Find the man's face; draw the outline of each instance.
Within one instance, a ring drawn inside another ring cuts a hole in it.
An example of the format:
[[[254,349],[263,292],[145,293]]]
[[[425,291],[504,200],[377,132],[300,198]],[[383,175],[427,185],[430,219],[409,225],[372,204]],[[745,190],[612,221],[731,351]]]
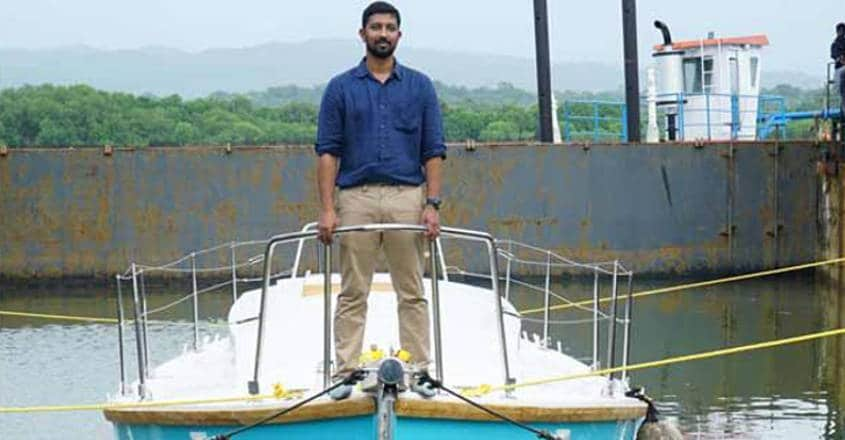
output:
[[[393,14],[385,13],[371,15],[365,27],[358,32],[360,36],[366,45],[368,53],[378,58],[389,58],[395,50],[402,35],[396,18]]]
[[[840,37],[845,35],[845,28],[843,28],[839,27],[841,28],[837,28],[837,36],[841,36]]]

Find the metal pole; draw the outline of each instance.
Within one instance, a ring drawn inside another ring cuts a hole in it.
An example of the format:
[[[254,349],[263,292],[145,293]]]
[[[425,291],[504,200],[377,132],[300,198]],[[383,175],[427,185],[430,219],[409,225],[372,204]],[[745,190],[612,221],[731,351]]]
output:
[[[193,315],[193,327],[194,333],[193,344],[194,350],[198,350],[199,346],[198,311],[198,290],[197,285],[196,264],[195,253],[191,252],[192,278],[192,286],[193,294],[192,292]]]
[[[829,114],[830,110],[830,105],[831,99],[830,94],[831,76],[831,67],[836,65],[830,62],[827,65],[827,69],[825,93],[825,115]]]
[[[324,301],[323,356],[323,383],[325,389],[331,385],[331,349],[332,327],[332,312],[331,265],[332,253],[330,244],[323,244],[323,249]]]
[[[509,252],[509,255],[507,259],[506,268],[505,291],[505,296],[506,300],[509,300],[511,280],[511,268],[512,260]]]
[[[534,0],[535,30],[536,58],[537,78],[539,113],[539,141],[549,143],[553,142],[552,106],[551,94],[550,51],[549,46],[547,5],[546,0]]]
[[[253,379],[248,382],[248,391],[251,395],[255,395],[259,393],[259,386],[258,379],[261,356],[261,351],[263,343],[264,316],[266,308],[266,300],[269,289],[271,273],[272,269],[271,264],[275,243],[271,242],[265,250],[264,263],[264,270],[261,297],[259,306],[258,323],[256,346],[256,351],[254,363]]]
[[[707,134],[707,140],[710,141],[712,140],[711,123],[711,119],[710,96],[710,92],[706,90],[705,94],[706,104],[706,112]]]
[[[638,51],[637,34],[636,11],[636,0],[622,0],[623,28],[624,52],[626,94],[627,124],[628,142],[640,142],[640,104],[638,70]]]
[[[491,271],[491,281],[494,298],[497,317],[496,321],[497,323],[499,340],[502,354],[505,379],[505,384],[508,385],[515,383],[515,381],[510,374],[504,323],[504,317],[502,301],[498,286],[498,277],[497,254],[494,241],[491,237],[486,240],[488,249],[490,269]]]
[[[616,318],[618,291],[617,286],[618,270],[617,261],[614,261],[614,265],[612,279],[612,285],[611,304],[609,314],[609,324],[608,347],[608,368],[615,368],[615,351],[616,329]],[[614,375],[613,373],[609,374],[609,379],[613,379]]]
[[[133,262],[131,267],[133,286],[133,305],[135,334],[137,354],[137,362],[139,373],[139,382],[138,391],[140,399],[144,400],[146,392],[145,377],[145,367],[144,352],[141,331],[141,315],[139,293],[135,263]]]
[[[623,342],[623,358],[622,363],[623,367],[627,367],[629,362],[630,350],[630,336],[632,321],[633,306],[632,301],[632,287],[633,273],[628,271],[628,284],[625,314],[625,322]],[[622,377],[623,383],[627,378],[628,372],[626,369],[622,371]]]
[[[445,257],[443,253],[443,248],[441,239],[437,237],[437,242],[438,256],[440,263],[441,276],[444,281],[449,281],[447,268],[445,260]]]
[[[543,346],[547,348],[549,341],[549,329],[550,307],[550,281],[551,259],[551,251],[547,251],[546,271],[545,278],[544,310],[543,331]]]
[[[599,273],[597,269],[594,269],[593,307],[593,360],[592,365],[594,369],[598,368],[598,353],[599,349],[598,345],[599,337],[599,326],[598,322],[599,316]]]
[[[431,282],[433,330],[435,359],[435,373],[438,380],[443,381],[443,370],[442,347],[441,331],[440,308],[440,301],[436,260],[437,252],[437,244],[436,240],[429,240],[430,246],[430,272]],[[497,280],[493,280],[493,284],[497,284]]]
[[[236,261],[235,246],[235,242],[231,242],[231,248],[232,278],[232,285],[233,303],[238,300],[237,277],[236,267],[237,263]]]
[[[123,332],[124,318],[122,293],[121,284],[121,279],[120,275],[116,275],[117,287],[117,310],[118,324],[119,352],[120,378],[119,389],[121,395],[126,395],[126,390],[125,356],[124,353],[124,336]]]
[[[679,118],[678,126],[680,135],[677,139],[682,141],[685,140],[685,101],[686,103],[685,93],[682,92],[679,96],[678,106],[679,110],[678,114]]]
[[[147,315],[148,311],[146,295],[144,270],[142,270],[139,275],[142,310],[142,335],[144,354],[145,371],[148,375],[150,372],[149,357],[148,330],[148,317]]]

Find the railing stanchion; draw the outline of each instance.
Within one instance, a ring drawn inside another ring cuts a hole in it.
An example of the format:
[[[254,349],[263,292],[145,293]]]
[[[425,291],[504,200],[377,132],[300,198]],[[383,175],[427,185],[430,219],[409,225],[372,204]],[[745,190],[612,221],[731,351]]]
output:
[[[438,256],[440,264],[440,268],[441,274],[443,281],[449,281],[448,273],[448,269],[445,262],[445,257],[443,253],[443,248],[441,239],[438,236],[437,240],[437,244]]]
[[[324,292],[324,311],[323,316],[324,320],[323,331],[323,384],[324,388],[330,387],[331,381],[331,349],[332,327],[332,285],[331,280],[332,250],[330,244],[323,244],[323,274],[324,280],[323,284]]]
[[[121,276],[116,274],[117,288],[117,310],[118,326],[117,324],[119,341],[119,369],[120,376],[119,389],[120,395],[126,395],[126,379],[125,366],[124,343],[124,336],[123,332],[124,320],[123,302],[121,280]]]
[[[199,330],[198,323],[199,319],[198,304],[198,291],[197,284],[196,261],[195,253],[191,252],[192,279],[192,292],[193,320],[193,331],[194,335],[193,340],[194,351],[199,349]]]
[[[437,260],[438,251],[437,240],[429,240],[430,260],[430,269],[432,304],[431,303],[432,311],[435,363],[435,373],[438,380],[443,381],[443,376],[442,340],[440,310],[440,302],[438,273]]]
[[[627,272],[628,280],[625,314],[625,321],[623,341],[623,354],[622,365],[625,369],[622,370],[622,382],[626,381],[628,375],[627,368],[629,362],[630,350],[630,336],[632,321],[633,306],[632,301],[632,293],[633,272]]]
[[[504,314],[501,295],[499,291],[498,282],[498,273],[497,252],[496,245],[492,237],[487,237],[486,241],[488,249],[490,269],[491,271],[491,285],[493,292],[495,304],[498,333],[501,350],[504,374],[504,381],[507,386],[516,382],[511,376],[510,373],[504,322]],[[506,388],[506,394],[510,394],[512,390]]]
[[[264,257],[264,269],[261,295],[259,305],[258,323],[256,343],[256,352],[254,360],[253,378],[248,383],[248,392],[252,395],[258,394],[260,389],[258,379],[259,374],[263,339],[264,321],[268,291],[269,291],[272,266],[272,258],[274,248],[277,242],[271,239],[268,243]]]
[[[138,274],[140,285],[142,311],[142,337],[144,352],[144,365],[146,374],[150,375],[150,367],[149,363],[150,355],[148,333],[148,315],[147,298],[146,294],[144,269]]]
[[[506,259],[506,267],[505,290],[505,299],[509,301],[510,299],[511,274],[511,267],[513,254],[512,253],[512,242],[508,242],[508,255]]]
[[[618,271],[618,261],[614,261],[612,280],[611,304],[609,312],[609,324],[608,347],[608,361],[607,368],[615,368],[615,352],[616,330],[617,301],[618,295],[617,283]],[[611,381],[614,377],[614,374],[610,373],[608,377]]]
[[[548,348],[549,342],[549,331],[550,309],[550,283],[551,261],[551,251],[546,251],[546,258],[545,286],[544,297],[544,308],[543,331],[543,346]]]
[[[144,352],[141,331],[141,315],[139,293],[137,278],[136,265],[133,261],[131,268],[133,287],[133,301],[134,305],[133,309],[137,356],[137,362],[139,373],[139,379],[138,392],[140,400],[144,400],[146,395],[145,370],[145,366]]]

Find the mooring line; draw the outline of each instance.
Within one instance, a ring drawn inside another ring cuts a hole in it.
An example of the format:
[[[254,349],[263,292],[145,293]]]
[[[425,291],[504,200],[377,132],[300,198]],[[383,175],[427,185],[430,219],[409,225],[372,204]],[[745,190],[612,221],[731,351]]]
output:
[[[106,323],[118,323],[118,320],[113,318],[85,317],[83,316],[76,316],[52,314],[33,313],[12,311],[8,311],[0,310],[0,316],[10,316],[21,317],[36,318],[56,320],[75,321]]]
[[[0,316],[10,316],[17,317],[36,318],[52,320],[58,320],[96,323],[117,324],[119,320],[112,318],[105,318],[67,315],[47,314],[0,310]],[[184,325],[193,325],[188,322],[159,320],[147,320],[149,324]],[[207,325],[214,327],[218,326],[229,325],[223,323],[207,322]],[[126,319],[123,324],[129,325],[135,321]]]
[[[845,328],[836,329],[775,340],[692,354],[667,358],[659,360],[581,373],[558,376],[510,385],[493,386],[483,388],[488,392],[500,390],[508,390],[553,383],[582,378],[608,375],[612,373],[627,371],[628,372],[650,368],[654,368],[687,362],[725,356],[786,345],[841,335],[845,333]]]
[[[757,278],[801,270],[821,266],[845,262],[845,257],[785,267],[781,268],[763,271],[705,281],[685,284],[633,293],[631,296],[634,299],[659,294],[676,292],[695,288],[706,287],[727,283]],[[555,305],[550,307],[550,310],[561,310],[581,306],[591,306],[594,300],[585,300],[583,301]],[[535,308],[520,311],[519,313],[524,315],[544,312],[545,308]],[[598,300],[601,303],[611,301],[611,297],[603,297]],[[616,299],[622,299],[627,298],[627,295],[619,295]]]

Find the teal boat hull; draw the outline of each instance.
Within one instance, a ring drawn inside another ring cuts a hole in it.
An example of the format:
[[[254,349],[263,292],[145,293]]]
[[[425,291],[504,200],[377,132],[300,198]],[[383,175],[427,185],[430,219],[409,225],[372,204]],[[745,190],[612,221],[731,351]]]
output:
[[[505,422],[488,422],[405,417],[397,419],[394,440],[467,440],[472,439],[497,440],[526,440],[537,437],[532,433]],[[373,415],[359,416],[260,426],[239,434],[232,439],[241,440],[265,440],[363,439],[376,440],[376,421]],[[633,420],[553,423],[530,423],[532,427],[559,434],[563,440],[633,440],[642,418]],[[236,426],[176,426],[115,423],[116,438],[120,440],[198,440],[209,439],[215,435],[229,432],[240,427]]]

